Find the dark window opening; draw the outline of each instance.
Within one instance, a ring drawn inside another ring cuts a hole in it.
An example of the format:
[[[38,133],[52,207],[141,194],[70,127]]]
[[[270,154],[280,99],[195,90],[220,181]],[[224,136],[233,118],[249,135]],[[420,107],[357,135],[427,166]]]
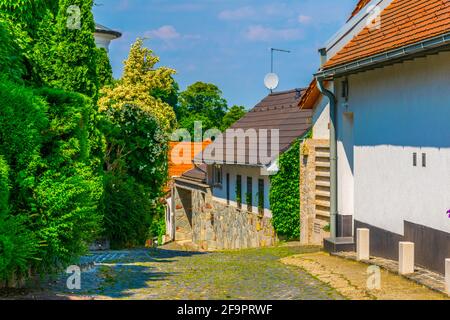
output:
[[[426,153],[422,153],[422,166],[425,167],[427,166],[426,159]]]
[[[264,201],[265,203],[264,195],[264,181],[263,179],[259,179],[258,184],[258,210],[259,214],[263,214],[264,212]]]
[[[253,210],[253,192],[252,183],[252,179],[251,177],[247,177],[247,191],[246,196],[247,210],[248,212],[252,212]]]
[[[226,176],[226,193],[227,205],[231,204],[230,203],[230,174],[227,173]]]
[[[242,179],[241,175],[237,175],[236,182],[236,198],[237,206],[240,210],[242,206]]]
[[[417,165],[417,153],[413,153],[413,166],[416,167]]]

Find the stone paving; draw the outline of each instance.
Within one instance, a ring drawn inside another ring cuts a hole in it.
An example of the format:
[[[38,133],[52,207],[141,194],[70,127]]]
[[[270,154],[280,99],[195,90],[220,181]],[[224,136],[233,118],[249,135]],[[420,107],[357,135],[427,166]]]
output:
[[[423,268],[415,266],[413,274],[404,275],[402,276],[418,284],[423,285],[437,292],[441,293],[446,294],[445,287],[445,277],[439,274]],[[398,262],[391,260],[378,257],[370,257],[370,260],[362,260],[361,262],[366,264],[378,266],[393,273],[398,274]],[[339,252],[334,254],[336,256],[351,260],[356,261],[356,252]]]
[[[208,253],[190,252],[172,248],[130,250],[126,251],[110,251],[85,257],[81,261],[84,267],[81,280],[81,290],[67,290],[65,284],[68,275],[64,275],[46,286],[51,294],[62,299],[174,299],[205,300],[216,299],[225,300],[229,299],[282,300],[286,299],[305,300],[345,299],[337,291],[298,268],[280,263],[280,259],[291,255],[318,251],[317,247],[282,246],[274,248],[254,249]]]
[[[374,274],[369,271],[368,265],[364,262],[358,262],[351,258],[343,259],[335,255],[330,255],[323,252],[318,252],[289,256],[280,260],[284,263],[299,267],[326,283],[333,287],[344,296],[352,300],[441,300],[448,299],[448,296],[405,278],[382,268],[379,274],[379,287],[375,286],[376,279],[369,275]],[[371,258],[371,264],[374,264]]]

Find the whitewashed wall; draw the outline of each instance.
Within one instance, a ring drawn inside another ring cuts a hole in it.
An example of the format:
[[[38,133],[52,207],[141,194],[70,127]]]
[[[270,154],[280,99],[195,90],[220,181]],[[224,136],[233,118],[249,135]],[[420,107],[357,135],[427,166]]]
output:
[[[450,233],[450,220],[446,213],[450,206],[450,52],[441,54],[418,59],[401,64],[350,76],[349,81],[350,94],[347,108],[342,98],[338,97],[338,159],[339,209],[341,214],[353,214],[356,220],[403,235],[403,220]],[[345,121],[344,112],[354,112],[353,135],[349,134],[349,123]],[[422,168],[421,153],[427,153],[427,168]],[[418,166],[413,168],[413,151],[418,153]],[[336,92],[340,92],[339,87],[340,82],[336,81]],[[354,152],[354,165],[350,158]]]
[[[271,217],[269,194],[270,182],[269,176],[261,176],[261,168],[248,166],[228,165],[223,166],[223,183],[221,188],[217,187],[213,188],[213,194],[214,200],[224,203],[226,203],[227,196],[226,177],[228,172],[230,175],[230,205],[237,206],[236,199],[236,187],[237,175],[242,175],[242,198],[243,208],[246,208],[247,179],[248,176],[252,177],[253,212],[258,212],[258,179],[264,179],[264,199],[265,217]],[[207,175],[211,176],[210,169]]]
[[[327,97],[321,95],[318,100],[314,108],[313,113],[312,119],[313,127],[312,129],[313,139],[324,139],[328,140],[330,136],[329,135],[329,125],[330,119],[329,102]]]

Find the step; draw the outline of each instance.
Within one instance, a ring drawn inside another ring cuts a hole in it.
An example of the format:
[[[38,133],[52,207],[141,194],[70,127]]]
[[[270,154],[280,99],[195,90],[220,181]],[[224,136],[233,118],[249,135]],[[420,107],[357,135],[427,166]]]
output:
[[[318,167],[326,168],[330,168],[330,162],[316,162],[315,166]]]
[[[319,177],[330,178],[330,172],[328,171],[316,171],[316,177]]]
[[[320,210],[316,208],[315,212],[316,214],[316,216],[326,217],[329,218],[330,216],[330,211],[322,210]]]
[[[318,180],[320,181],[315,181],[315,185],[318,186],[326,187],[330,187],[330,181],[322,181]]]
[[[316,152],[315,156],[317,157],[315,158],[330,158],[330,153],[328,152]]]
[[[326,197],[330,197],[330,192],[328,191],[316,190],[315,193],[318,196]]]
[[[315,203],[315,205],[318,206],[326,208],[330,208],[330,201],[328,200],[329,201],[323,200],[317,200],[316,198]]]

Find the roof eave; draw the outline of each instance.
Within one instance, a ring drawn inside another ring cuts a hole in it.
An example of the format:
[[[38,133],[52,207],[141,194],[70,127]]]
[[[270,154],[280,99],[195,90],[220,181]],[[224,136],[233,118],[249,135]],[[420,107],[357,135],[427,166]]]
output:
[[[319,79],[330,79],[364,71],[374,68],[392,64],[411,58],[417,55],[428,54],[434,51],[440,51],[450,44],[450,32],[444,34],[418,42],[364,58],[339,65],[322,70],[315,74],[315,77]]]

